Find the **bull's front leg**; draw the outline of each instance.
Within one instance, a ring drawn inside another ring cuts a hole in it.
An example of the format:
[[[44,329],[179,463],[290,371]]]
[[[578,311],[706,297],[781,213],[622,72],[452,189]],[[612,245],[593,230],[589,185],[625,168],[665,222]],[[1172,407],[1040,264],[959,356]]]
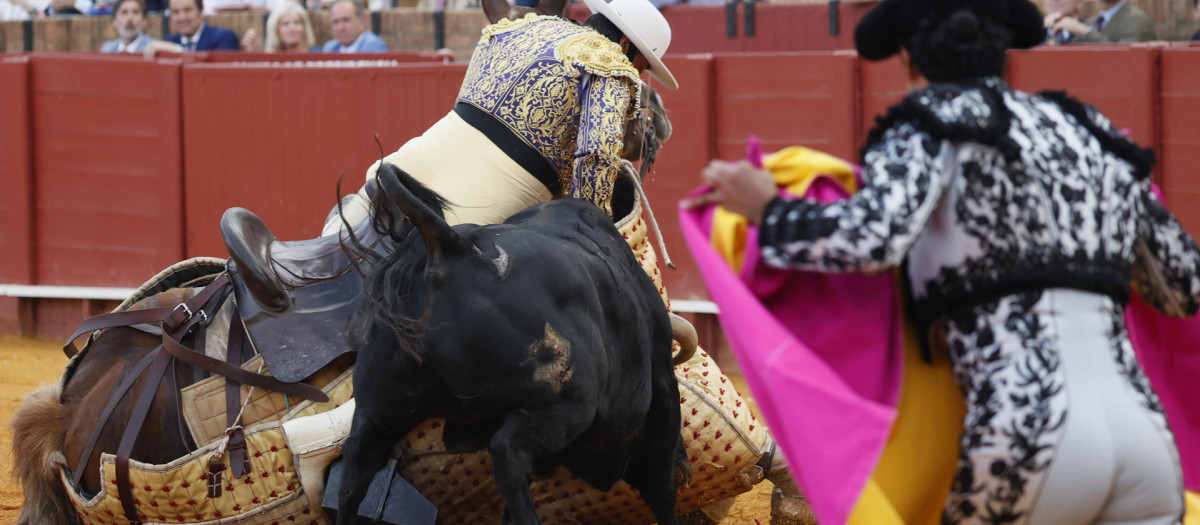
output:
[[[343,449],[344,460],[338,502],[337,525],[353,525],[357,519],[357,511],[375,474],[386,464],[395,441],[384,427],[377,424],[360,408],[355,412],[350,434]]]

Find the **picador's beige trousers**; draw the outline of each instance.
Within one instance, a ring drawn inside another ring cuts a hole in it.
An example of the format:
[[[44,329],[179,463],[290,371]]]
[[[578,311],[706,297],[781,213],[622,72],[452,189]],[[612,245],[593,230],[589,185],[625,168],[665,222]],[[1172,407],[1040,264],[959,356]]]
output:
[[[449,201],[451,205],[445,214],[448,224],[497,224],[519,211],[532,205],[550,200],[553,196],[544,185],[501,150],[482,133],[467,123],[454,112],[450,112],[420,136],[412,139],[382,160],[400,168]],[[343,204],[343,210],[349,224],[356,224],[367,216],[369,206],[365,192],[361,190],[350,202]],[[326,223],[321,235],[334,234],[344,226],[335,214]],[[374,178],[379,165],[378,161],[367,170],[366,180]]]

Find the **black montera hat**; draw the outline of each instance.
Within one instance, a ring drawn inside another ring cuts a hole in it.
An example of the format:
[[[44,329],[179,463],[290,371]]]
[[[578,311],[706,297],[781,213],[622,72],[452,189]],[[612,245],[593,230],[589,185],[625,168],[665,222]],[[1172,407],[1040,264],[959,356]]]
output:
[[[883,60],[898,52],[902,43],[919,30],[924,19],[936,20],[949,17],[959,11],[968,11],[983,19],[987,19],[1009,30],[1012,35],[1011,48],[1027,49],[1044,42],[1045,34],[1042,16],[1035,5],[1028,0],[884,0],[880,4],[867,13],[857,26],[855,33],[855,44],[859,55],[868,60]]]

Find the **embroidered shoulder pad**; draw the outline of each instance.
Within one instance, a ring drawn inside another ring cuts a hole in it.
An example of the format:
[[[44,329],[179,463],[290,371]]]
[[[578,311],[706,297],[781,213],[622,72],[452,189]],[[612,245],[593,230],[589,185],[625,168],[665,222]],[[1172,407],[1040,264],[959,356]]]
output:
[[[482,35],[486,38],[512,31],[537,19],[537,15],[529,12],[526,16],[515,20],[505,18],[483,28]]]
[[[1122,134],[1094,106],[1078,101],[1062,91],[1046,91],[1038,95],[1059,105],[1065,113],[1070,114],[1096,137],[1101,147],[1129,163],[1134,169],[1135,176],[1142,180],[1151,177],[1151,171],[1156,161],[1155,152],[1151,149],[1141,147]]]
[[[621,47],[606,37],[593,31],[585,31],[567,38],[562,41],[555,50],[555,58],[568,66],[578,66],[595,75],[614,77],[624,77],[640,84],[640,76],[628,59],[621,51]]]
[[[968,141],[995,146],[1009,161],[1020,157],[1019,146],[1008,136],[1012,115],[1004,101],[1004,92],[1008,87],[998,79],[985,79],[980,81],[961,84],[933,84],[926,88],[909,94],[903,101],[889,109],[887,115],[876,118],[876,127],[870,132],[864,151],[880,141],[887,130],[905,122],[911,123],[919,130],[927,133],[936,140]]]

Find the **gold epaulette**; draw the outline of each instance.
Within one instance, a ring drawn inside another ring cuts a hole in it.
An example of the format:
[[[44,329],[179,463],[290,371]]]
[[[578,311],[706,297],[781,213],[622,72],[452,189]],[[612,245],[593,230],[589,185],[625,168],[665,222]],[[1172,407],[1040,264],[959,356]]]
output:
[[[592,74],[610,77],[625,77],[636,83],[640,83],[640,76],[637,71],[622,52],[620,46],[601,34],[591,31],[587,31],[564,39],[555,50],[555,57],[565,65],[581,67]]]
[[[483,37],[486,38],[511,31],[539,18],[535,13],[528,13],[522,18],[514,20],[505,18],[483,28],[482,33]]]

